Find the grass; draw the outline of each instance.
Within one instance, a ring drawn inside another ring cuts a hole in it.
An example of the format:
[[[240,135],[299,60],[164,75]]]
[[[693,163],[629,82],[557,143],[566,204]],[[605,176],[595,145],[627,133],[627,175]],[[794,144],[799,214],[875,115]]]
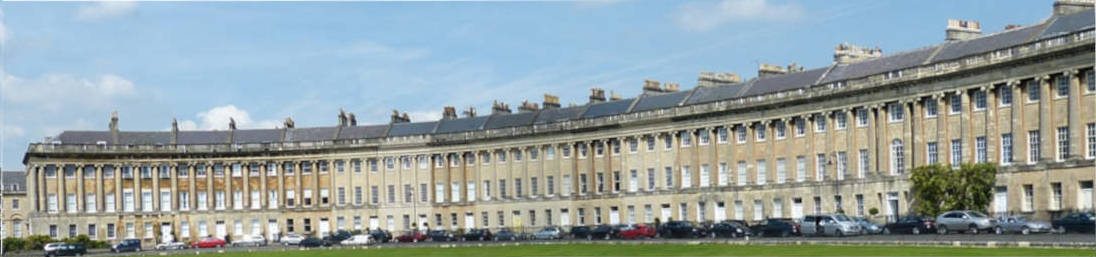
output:
[[[900,246],[839,246],[805,245],[673,245],[661,244],[637,245],[567,244],[552,245],[498,246],[442,248],[430,247],[318,250],[301,251],[293,249],[282,252],[230,252],[217,256],[234,257],[254,257],[274,255],[278,257],[333,257],[356,256],[383,257],[387,256],[400,257],[423,256],[604,256],[1094,256],[1096,250],[1090,249],[1009,248],[928,247]]]

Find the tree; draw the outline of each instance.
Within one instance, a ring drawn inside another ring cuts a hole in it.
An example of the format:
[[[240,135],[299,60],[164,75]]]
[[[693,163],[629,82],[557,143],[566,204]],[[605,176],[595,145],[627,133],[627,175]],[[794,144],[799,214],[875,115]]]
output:
[[[953,169],[939,164],[917,167],[911,172],[910,179],[912,184],[911,191],[914,195],[913,206],[915,212],[921,215],[934,217],[945,211],[952,210],[984,210],[991,200],[992,190],[996,180],[996,173],[997,165],[984,163],[982,164],[962,164],[959,169]]]

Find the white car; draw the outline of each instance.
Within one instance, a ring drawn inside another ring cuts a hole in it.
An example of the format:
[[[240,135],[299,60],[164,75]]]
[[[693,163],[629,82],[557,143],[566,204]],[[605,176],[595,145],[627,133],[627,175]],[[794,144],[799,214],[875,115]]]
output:
[[[281,241],[283,245],[298,245],[301,241],[305,239],[305,237],[297,234],[288,234],[288,235],[282,238]]]
[[[266,241],[264,237],[260,235],[248,235],[246,236],[242,236],[238,239],[234,240],[231,244],[233,247],[248,246],[266,246]]]
[[[56,242],[58,243],[49,243],[43,246],[43,250],[48,252],[51,251],[55,250],[64,243]]]
[[[353,235],[352,237],[341,242],[342,245],[352,246],[353,245],[366,245],[372,243],[372,240],[370,235],[366,234],[362,234],[358,235]]]
[[[158,244],[154,247],[158,250],[171,250],[186,249],[187,247],[186,243],[180,242],[165,242],[163,243]]]

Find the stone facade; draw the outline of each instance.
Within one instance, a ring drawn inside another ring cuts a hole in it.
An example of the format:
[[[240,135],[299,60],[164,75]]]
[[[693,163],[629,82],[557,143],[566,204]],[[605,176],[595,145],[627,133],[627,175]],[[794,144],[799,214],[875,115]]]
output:
[[[84,233],[100,239],[192,240],[198,237],[254,234],[321,233],[334,230],[378,228],[399,231],[428,227],[452,229],[638,223],[672,220],[748,220],[840,211],[866,217],[872,208],[880,212],[871,218],[882,220],[909,213],[908,170],[921,165],[987,162],[1000,164],[994,203],[987,210],[999,214],[1028,214],[1044,220],[1071,210],[1091,210],[1096,148],[1096,92],[1093,79],[1093,32],[1091,12],[1056,16],[1036,25],[886,56],[870,55],[807,71],[791,68],[745,82],[704,80],[705,86],[688,91],[652,90],[635,99],[590,102],[587,106],[559,108],[558,102],[544,104],[546,109],[526,108],[514,115],[503,109],[489,116],[456,118],[455,109],[447,108],[447,118],[433,123],[408,123],[406,116],[382,126],[358,126],[341,115],[338,127],[298,129],[287,119],[286,128],[260,131],[148,132],[118,132],[116,116],[108,132],[67,132],[48,142],[30,144],[25,160],[27,177],[26,232],[61,237]],[[548,112],[574,109],[580,111],[573,118],[536,122]],[[496,122],[525,115],[535,117],[517,125],[492,127]],[[398,128],[422,125],[429,132],[397,135]],[[244,139],[245,135],[262,132],[277,139],[269,141]],[[680,95],[684,97],[654,109],[643,106]],[[301,140],[307,131],[328,135],[325,140]],[[184,143],[201,134],[222,142]],[[621,111],[594,116],[597,109],[623,105]],[[460,123],[476,123],[471,130],[446,130]],[[373,128],[380,132],[373,136],[352,134]],[[718,89],[735,93],[719,96]]]

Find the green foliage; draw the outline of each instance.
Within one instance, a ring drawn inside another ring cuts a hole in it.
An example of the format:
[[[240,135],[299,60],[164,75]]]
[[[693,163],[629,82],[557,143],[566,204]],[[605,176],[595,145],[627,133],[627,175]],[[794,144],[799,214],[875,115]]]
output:
[[[26,248],[27,240],[20,238],[13,237],[3,238],[2,244],[5,251],[19,251]]]
[[[962,164],[959,169],[952,169],[939,164],[917,167],[911,172],[910,179],[912,184],[911,191],[914,195],[913,206],[916,213],[926,216],[934,217],[945,211],[952,210],[978,210],[983,211],[991,201],[992,189],[996,180],[997,165],[985,163],[982,164]]]
[[[33,235],[26,238],[26,243],[23,250],[43,250],[44,245],[56,241],[51,238],[47,236],[43,235]]]
[[[869,214],[875,216],[873,215],[877,215],[879,213],[879,209],[877,208],[873,207],[868,210],[868,212]]]
[[[70,238],[63,240],[63,242],[70,243],[76,243],[81,244],[90,249],[99,248],[109,248],[110,244],[105,241],[92,240],[91,238],[86,235],[81,234],[74,238]]]
[[[81,244],[88,248],[110,248],[110,243],[106,241],[93,240],[86,235],[79,235],[73,238],[69,238],[62,240],[55,240],[47,236],[41,235],[33,235],[26,238],[17,238],[11,237],[3,239],[3,246],[5,251],[43,250],[45,244],[57,242],[74,243]]]

